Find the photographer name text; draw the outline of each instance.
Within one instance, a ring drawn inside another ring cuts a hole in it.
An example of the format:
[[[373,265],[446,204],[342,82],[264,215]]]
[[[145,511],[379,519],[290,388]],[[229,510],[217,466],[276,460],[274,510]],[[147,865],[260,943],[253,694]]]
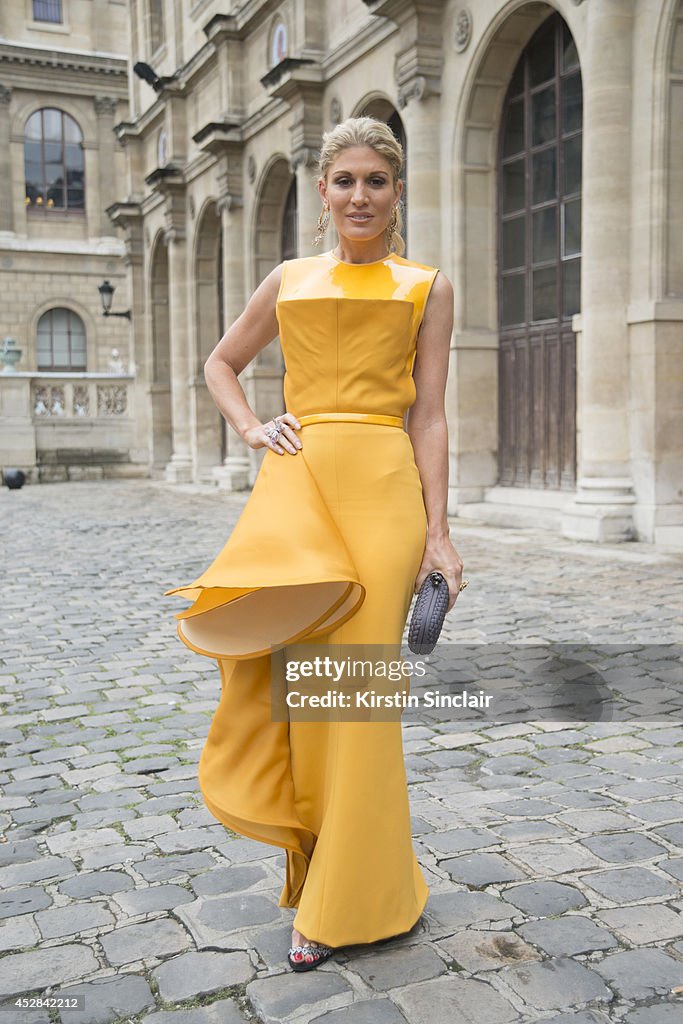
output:
[[[393,693],[379,693],[373,690],[363,690],[350,694],[334,690],[329,690],[318,693],[306,693],[296,690],[290,690],[285,701],[290,708],[339,708],[343,709],[358,708],[414,708],[425,707],[429,708],[444,707],[488,709],[493,696],[482,691],[472,692],[465,690],[456,694],[450,694],[428,690],[418,694],[405,692],[398,690]]]

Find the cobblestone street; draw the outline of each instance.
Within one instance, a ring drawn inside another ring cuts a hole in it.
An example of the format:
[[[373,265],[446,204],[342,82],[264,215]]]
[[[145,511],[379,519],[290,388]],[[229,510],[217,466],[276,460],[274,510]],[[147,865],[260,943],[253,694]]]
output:
[[[0,698],[2,702],[0,892],[0,1023],[15,1024],[235,1024],[246,1021],[346,1024],[500,1024],[543,1020],[557,1024],[679,1024],[683,1016],[683,730],[680,719],[479,724],[448,718],[403,725],[416,852],[431,891],[425,912],[411,933],[372,948],[345,947],[322,967],[304,976],[292,973],[286,961],[294,910],[277,907],[285,868],[284,851],[234,835],[212,819],[199,794],[195,769],[221,688],[217,664],[188,650],[177,637],[175,616],[187,603],[162,592],[194,579],[221,549],[248,496],[224,496],[209,488],[126,480],[34,486],[0,494],[5,540]],[[451,533],[470,582],[447,619],[445,640],[483,643],[527,640],[660,645],[683,641],[682,557],[642,543],[604,546],[573,542],[542,531],[493,528],[453,518]],[[84,996],[85,1009],[16,1008],[15,997]],[[675,650],[662,678],[677,681]]]

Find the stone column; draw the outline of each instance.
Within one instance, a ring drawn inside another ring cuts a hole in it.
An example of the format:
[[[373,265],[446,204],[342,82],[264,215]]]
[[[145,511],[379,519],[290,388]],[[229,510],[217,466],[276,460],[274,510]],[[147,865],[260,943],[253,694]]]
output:
[[[440,96],[432,90],[424,76],[417,76],[406,88],[399,90],[399,107],[406,134],[407,168],[407,233],[408,247],[406,256],[412,260],[434,266],[439,264],[441,257],[441,230],[442,214],[440,189],[441,185],[440,137],[441,106]]]
[[[296,175],[298,232],[297,247],[299,257],[320,252],[312,243],[321,206],[320,198],[316,188],[316,169],[322,132],[322,111],[323,81],[321,70],[307,59],[292,58],[273,68],[262,80],[271,98],[285,101],[291,107],[289,172]],[[281,351],[263,352],[250,371],[248,380],[250,404],[258,417],[272,416],[274,410],[284,411],[283,396],[283,377],[284,365]],[[281,232],[281,222],[271,229],[271,254],[274,266],[281,255],[279,240],[275,246],[273,235]],[[277,183],[282,190],[283,202],[291,182],[281,170],[278,174]],[[262,459],[261,454],[251,452],[251,481],[255,480],[256,470]]]
[[[223,239],[223,254],[224,308],[225,330],[239,317],[245,305],[245,279],[243,221],[243,206],[241,190],[237,193],[228,191],[229,182],[226,175],[223,180],[223,192],[218,204],[221,216],[221,227]],[[225,425],[227,451],[222,465],[213,468],[212,475],[219,488],[229,491],[249,490],[250,472],[249,448],[227,421]]]
[[[13,203],[13,190],[9,185],[12,180],[11,151],[10,103],[12,89],[0,84],[0,180],[4,183],[0,191],[0,231],[14,231]]]
[[[152,404],[150,392],[150,367],[146,358],[145,317],[145,288],[143,264],[143,227],[140,203],[117,203],[107,208],[107,214],[112,223],[124,231],[126,251],[124,260],[127,270],[128,299],[126,304],[131,311],[131,324],[127,371],[134,377],[131,388],[136,428],[135,446],[131,448],[131,456],[134,462],[152,467],[154,448],[152,433]]]
[[[317,176],[317,166],[319,151],[307,147],[303,147],[293,152],[290,162],[290,168],[296,176],[298,229],[298,256],[314,255],[329,248],[330,228],[318,246],[313,246],[312,242],[317,232],[317,223],[323,206],[316,186]]]
[[[322,250],[322,244],[314,248],[312,241],[316,233],[316,226],[322,205],[316,185],[319,150],[323,128],[322,103],[324,84],[317,68],[311,78],[305,62],[289,61],[295,65],[302,62],[304,66],[281,71],[279,66],[269,72],[267,89],[271,98],[285,101],[291,107],[292,117],[289,128],[290,138],[290,151],[289,166],[291,173],[296,175],[297,183],[298,240],[298,256],[314,255]]]
[[[189,279],[189,259],[186,235],[187,219],[187,203],[186,186],[179,172],[172,168],[157,169],[147,180],[162,198],[165,223],[164,239],[168,249],[168,327],[169,333],[172,437],[172,454],[163,474],[168,482],[192,482],[194,473],[191,442],[190,386],[194,371],[191,340],[193,330],[188,299]]]
[[[405,130],[407,157],[407,257],[415,261],[435,265],[441,259],[441,199],[440,122],[442,114],[440,99],[442,78],[445,6],[440,0],[365,0],[370,13],[394,22],[398,28],[397,49],[394,64],[394,74],[398,106]]]
[[[620,541],[634,538],[633,507],[635,499],[631,477],[629,431],[629,340],[626,314],[629,298],[629,274],[631,183],[630,179],[632,118],[631,101],[633,26],[633,0],[592,0],[587,6],[587,42],[582,70],[584,91],[582,316],[577,322],[577,492],[561,516],[564,536],[595,541]]]
[[[115,98],[104,96],[95,98],[94,103],[97,116],[98,134],[98,183],[100,199],[99,204],[99,221],[96,225],[96,229],[100,235],[112,235],[112,226],[105,209],[115,198],[117,189],[116,172],[115,137],[113,129],[117,105]]]
[[[189,483],[193,477],[193,458],[190,451],[189,422],[189,358],[188,345],[189,331],[187,301],[187,251],[184,234],[172,228],[167,230],[165,236],[168,247],[169,304],[169,321],[171,348],[171,398],[173,413],[173,453],[164,473],[164,478],[171,483]]]
[[[172,436],[173,452],[164,474],[166,481],[177,483],[191,482],[193,476],[190,436],[189,383],[190,367],[187,290],[188,286],[187,247],[184,233],[176,228],[169,228],[165,234],[169,257],[169,317],[171,369]]]

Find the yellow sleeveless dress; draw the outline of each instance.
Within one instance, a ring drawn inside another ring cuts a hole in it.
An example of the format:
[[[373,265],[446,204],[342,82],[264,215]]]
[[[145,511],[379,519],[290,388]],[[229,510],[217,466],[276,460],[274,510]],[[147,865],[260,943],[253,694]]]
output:
[[[232,831],[286,849],[286,878],[278,905],[297,909],[293,924],[308,938],[334,947],[370,942],[409,931],[422,914],[429,890],[413,850],[400,721],[273,721],[271,701],[271,653],[300,643],[400,645],[426,541],[426,518],[421,483],[403,416],[416,397],[412,374],[419,328],[437,270],[393,254],[369,264],[347,264],[329,253],[284,261],[276,310],[285,365],[284,404],[299,419],[302,448],[294,455],[266,450],[252,492],[224,548],[196,581],[164,592],[188,598],[193,605],[176,615],[178,636],[190,649],[218,661],[223,691],[199,762],[199,783],[208,809]]]

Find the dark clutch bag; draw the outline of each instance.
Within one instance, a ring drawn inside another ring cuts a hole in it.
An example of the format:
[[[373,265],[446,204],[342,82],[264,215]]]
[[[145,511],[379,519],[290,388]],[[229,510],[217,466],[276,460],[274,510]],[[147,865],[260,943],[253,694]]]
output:
[[[449,588],[445,577],[438,571],[434,570],[427,575],[418,592],[409,627],[408,638],[408,646],[414,654],[429,654],[435,647],[441,631],[449,603]]]

